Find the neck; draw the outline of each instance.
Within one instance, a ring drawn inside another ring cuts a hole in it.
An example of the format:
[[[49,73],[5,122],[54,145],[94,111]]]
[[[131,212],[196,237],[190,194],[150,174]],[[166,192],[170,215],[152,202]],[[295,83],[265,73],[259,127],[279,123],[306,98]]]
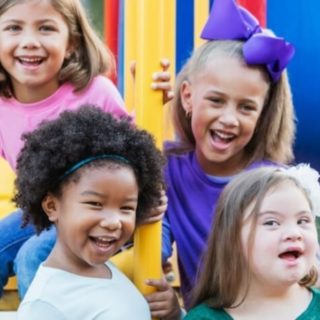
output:
[[[15,98],[20,102],[25,103],[33,103],[38,102],[47,98],[53,94],[59,87],[59,83],[52,82],[51,83],[45,86],[40,88],[36,87],[30,87],[21,85],[17,85],[13,84],[13,89]]]
[[[80,276],[98,278],[111,278],[111,272],[108,267],[104,264],[94,265],[89,265],[79,257],[75,256],[64,250],[64,246],[61,246],[58,239],[54,247],[46,260],[43,265],[46,267],[49,267],[63,270]]]
[[[247,167],[248,163],[248,159],[243,152],[233,157],[226,160],[220,162],[218,161],[210,161],[199,155],[196,150],[196,155],[199,163],[202,169],[206,174],[216,176],[225,177],[229,176],[233,176],[243,171]]]

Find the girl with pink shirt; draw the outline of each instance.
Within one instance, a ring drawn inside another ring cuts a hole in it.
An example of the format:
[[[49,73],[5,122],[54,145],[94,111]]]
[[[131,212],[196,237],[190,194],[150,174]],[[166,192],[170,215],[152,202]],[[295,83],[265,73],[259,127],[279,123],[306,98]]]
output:
[[[106,76],[114,66],[112,55],[90,26],[84,10],[79,0],[52,0],[48,1],[28,0],[3,0],[0,5],[0,155],[10,163],[11,167],[15,170],[17,157],[22,146],[21,134],[32,131],[44,120],[55,120],[64,110],[76,110],[83,104],[96,106],[119,117],[127,114],[122,98],[116,88]],[[51,228],[36,236],[34,227],[30,224],[22,228],[22,211],[18,210],[0,221],[0,297],[9,277],[17,274],[19,294],[23,297],[39,265],[50,252],[56,239],[55,228]],[[161,72],[155,80],[161,79]]]

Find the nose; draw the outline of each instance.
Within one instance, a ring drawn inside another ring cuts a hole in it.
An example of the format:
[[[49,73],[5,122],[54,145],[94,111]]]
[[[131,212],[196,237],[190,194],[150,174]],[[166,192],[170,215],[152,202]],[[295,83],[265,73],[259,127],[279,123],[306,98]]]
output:
[[[20,45],[22,48],[29,49],[38,48],[40,45],[39,39],[38,38],[34,31],[32,31],[31,30],[23,33],[23,35],[21,39]]]
[[[225,126],[230,127],[235,127],[239,125],[239,121],[237,115],[237,111],[235,106],[231,104],[227,104],[221,111],[222,111],[219,117],[219,122]]]
[[[114,231],[121,228],[122,225],[118,215],[119,214],[113,213],[109,211],[110,212],[107,212],[101,220],[100,222],[100,226],[107,229],[111,231]]]
[[[285,241],[298,241],[302,239],[302,236],[301,231],[300,231],[298,226],[289,226],[291,227],[287,227],[283,234],[283,237]]]

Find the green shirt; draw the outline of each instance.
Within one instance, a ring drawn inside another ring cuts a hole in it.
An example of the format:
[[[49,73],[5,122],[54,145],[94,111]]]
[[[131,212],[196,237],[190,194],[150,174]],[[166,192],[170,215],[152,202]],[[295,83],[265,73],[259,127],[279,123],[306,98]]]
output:
[[[190,310],[184,320],[234,320],[224,309],[214,309],[205,304],[200,304]],[[308,307],[296,320],[320,320],[320,290],[312,288],[311,290],[313,294],[312,299]]]

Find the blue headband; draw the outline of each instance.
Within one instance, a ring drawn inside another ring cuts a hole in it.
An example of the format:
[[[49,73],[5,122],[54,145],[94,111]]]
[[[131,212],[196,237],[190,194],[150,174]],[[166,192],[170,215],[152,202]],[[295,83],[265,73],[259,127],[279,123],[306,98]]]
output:
[[[103,159],[117,160],[126,164],[130,165],[130,161],[125,158],[121,156],[114,154],[102,154],[104,155],[93,156],[82,160],[77,163],[70,168],[66,171],[56,180],[54,184],[61,181],[74,172],[85,165],[93,161]]]

